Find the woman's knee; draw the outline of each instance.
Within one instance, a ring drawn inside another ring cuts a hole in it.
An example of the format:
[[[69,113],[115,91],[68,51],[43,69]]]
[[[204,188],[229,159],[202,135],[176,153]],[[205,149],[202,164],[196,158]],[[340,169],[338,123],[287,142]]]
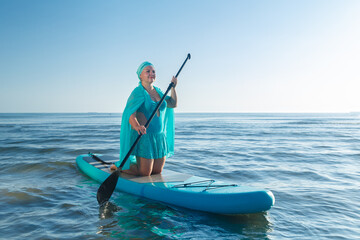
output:
[[[156,159],[155,158],[153,169],[152,174],[158,174],[162,173],[163,168],[165,164],[166,158],[167,157],[162,157],[164,158]]]
[[[140,169],[139,171],[139,175],[142,176],[150,176],[151,174],[151,169]]]
[[[139,157],[137,159],[138,171],[138,175],[143,176],[150,176],[152,172],[153,168],[153,159],[147,159]]]
[[[154,170],[153,169],[152,174],[161,174],[162,173],[162,169],[158,169],[160,170]]]

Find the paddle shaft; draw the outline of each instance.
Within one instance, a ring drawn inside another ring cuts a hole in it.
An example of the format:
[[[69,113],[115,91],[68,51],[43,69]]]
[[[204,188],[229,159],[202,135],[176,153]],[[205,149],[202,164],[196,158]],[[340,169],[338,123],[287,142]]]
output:
[[[168,87],[166,91],[155,109],[152,113],[150,117],[147,121],[144,127],[147,128],[154,117],[156,113],[160,107],[167,95],[170,90],[174,85],[174,84],[175,83],[171,82]],[[122,168],[129,157],[134,149],[136,145],[140,140],[143,134],[141,132],[138,136],[130,149],[127,154],[122,161],[119,167],[119,169],[123,169]],[[188,54],[187,57],[177,73],[175,77],[176,78],[177,78],[181,71],[187,61],[187,60],[191,58],[190,54]]]

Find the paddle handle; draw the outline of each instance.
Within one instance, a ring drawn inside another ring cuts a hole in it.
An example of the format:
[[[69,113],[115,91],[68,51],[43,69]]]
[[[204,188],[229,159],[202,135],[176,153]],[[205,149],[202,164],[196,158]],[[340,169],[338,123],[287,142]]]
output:
[[[155,109],[152,113],[150,117],[147,121],[144,127],[147,128],[154,117],[156,113],[160,107],[167,95],[170,90],[174,85],[174,84],[175,83],[171,82],[168,87],[166,91]],[[123,169],[122,168],[129,157],[134,149],[136,145],[140,140],[143,134],[141,132],[138,136],[130,149],[127,154],[122,161],[119,167],[119,169]],[[190,52],[187,56],[187,57],[177,73],[175,77],[176,78],[177,78],[185,64],[191,57]]]
[[[189,60],[191,57],[190,52],[187,56],[187,57],[182,65],[176,75],[175,78],[177,78],[181,71],[188,59]]]

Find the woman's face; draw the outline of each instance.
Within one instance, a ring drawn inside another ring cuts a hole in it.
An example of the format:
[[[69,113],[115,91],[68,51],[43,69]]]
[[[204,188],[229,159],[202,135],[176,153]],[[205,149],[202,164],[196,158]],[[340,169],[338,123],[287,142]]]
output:
[[[156,78],[155,70],[153,66],[147,66],[147,68],[146,66],[140,75],[140,78],[142,82],[148,83],[150,84],[154,82]]]

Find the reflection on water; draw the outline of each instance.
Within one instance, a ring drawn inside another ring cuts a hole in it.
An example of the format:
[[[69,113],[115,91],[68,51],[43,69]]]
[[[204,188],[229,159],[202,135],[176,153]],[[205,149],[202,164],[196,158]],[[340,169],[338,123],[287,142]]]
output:
[[[254,239],[268,239],[268,233],[272,231],[272,225],[269,220],[269,217],[267,213],[237,215],[219,215],[189,210],[177,207],[163,205],[163,204],[134,196],[127,196],[123,194],[120,199],[115,197],[115,203],[109,202],[99,208],[99,221],[98,234],[108,238],[115,238],[128,239],[135,238],[140,239],[144,238],[149,239],[170,239],[215,238],[221,238],[223,233],[228,237],[230,232],[236,239],[239,234]],[[126,202],[127,199],[132,202]]]
[[[113,203],[109,201],[99,207],[99,215],[100,219],[107,219],[113,217],[115,213],[122,210],[122,208]]]
[[[272,232],[273,226],[269,219],[269,215],[265,211],[265,213],[248,214],[240,215],[227,216],[219,215],[213,217],[219,221],[217,223],[223,228],[231,232],[240,233],[244,236],[248,237],[251,239],[269,239],[268,233]]]

